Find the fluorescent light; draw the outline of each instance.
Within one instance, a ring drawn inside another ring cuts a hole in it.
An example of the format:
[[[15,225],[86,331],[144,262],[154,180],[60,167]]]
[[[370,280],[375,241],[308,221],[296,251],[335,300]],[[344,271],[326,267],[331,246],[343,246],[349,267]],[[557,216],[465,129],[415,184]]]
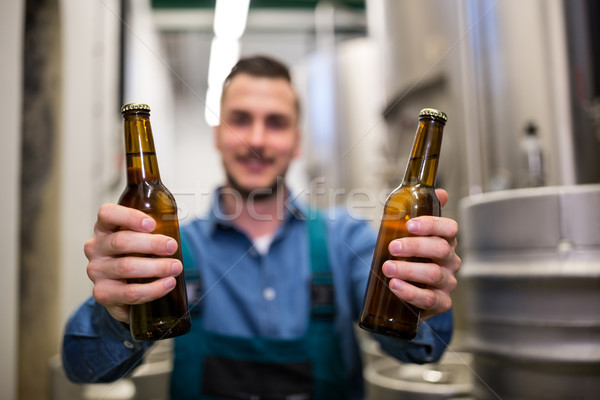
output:
[[[241,38],[246,26],[248,12],[250,0],[217,0],[215,8],[214,23],[213,27],[215,36],[223,38],[237,39]]]
[[[240,53],[240,42],[236,39],[225,39],[217,37],[212,39],[211,45],[209,65],[208,76],[208,87],[220,87],[236,62],[238,61]]]
[[[211,126],[219,125],[220,100],[223,82],[239,58],[240,50],[240,45],[238,39],[224,39],[215,37],[212,41],[211,46],[208,76],[208,86],[206,99],[205,120]]]
[[[206,92],[205,113],[205,120],[209,126],[213,127],[220,124],[220,107],[221,89],[220,87],[214,88],[209,87]]]
[[[206,96],[205,115],[205,119],[208,125],[215,126],[219,124],[220,106],[221,95],[223,82],[239,58],[240,52],[240,45],[239,40],[245,30],[250,0],[217,0],[215,7],[215,11],[213,27],[215,35],[211,43],[208,77],[208,87]]]

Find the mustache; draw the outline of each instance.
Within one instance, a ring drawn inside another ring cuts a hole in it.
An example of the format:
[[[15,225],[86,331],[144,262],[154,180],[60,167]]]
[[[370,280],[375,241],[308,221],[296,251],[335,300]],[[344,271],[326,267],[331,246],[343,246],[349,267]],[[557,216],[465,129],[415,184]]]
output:
[[[266,155],[264,150],[262,149],[255,149],[253,150],[243,154],[239,154],[235,157],[239,160],[244,161],[251,161],[255,160],[266,161],[271,161],[273,158]]]

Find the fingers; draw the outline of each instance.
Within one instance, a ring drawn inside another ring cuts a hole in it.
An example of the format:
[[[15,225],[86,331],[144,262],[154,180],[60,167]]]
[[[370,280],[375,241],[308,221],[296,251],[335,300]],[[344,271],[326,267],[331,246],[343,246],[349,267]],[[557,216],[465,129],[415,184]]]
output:
[[[88,264],[88,274],[94,283],[93,296],[98,303],[104,305],[113,318],[125,323],[129,323],[129,305],[145,303],[163,297],[176,286],[176,278],[184,269],[179,260],[171,259],[165,259],[129,257],[123,257],[106,262],[104,266],[99,266],[97,262]],[[125,278],[157,278],[145,283],[128,283]]]
[[[461,261],[454,251],[454,247],[446,240],[441,237],[414,237],[399,239],[392,241],[389,246],[390,254],[395,257],[410,258],[415,257],[429,259],[433,261],[439,265],[448,269],[453,273],[457,272],[460,267]]]
[[[442,207],[447,203],[448,199],[448,193],[443,189],[439,189],[439,188],[434,190],[439,200]]]
[[[104,279],[114,279],[119,280],[141,278],[160,278],[172,276],[175,277],[182,273],[183,267],[180,261],[176,259],[165,258],[127,257],[117,257],[90,261],[87,268],[88,277],[94,282]]]
[[[417,282],[429,288],[440,289],[450,293],[457,287],[457,281],[453,273],[446,268],[441,267],[437,264],[431,263],[412,262],[395,260],[387,260],[383,266],[383,274],[393,280],[397,280],[396,284],[401,285],[401,282]]]
[[[457,222],[449,218],[429,216],[420,216],[409,220],[406,224],[406,229],[412,234],[422,236],[437,236],[449,239],[455,238],[458,233],[458,226]]]
[[[128,324],[130,322],[129,319],[129,306],[107,306],[109,307],[105,307],[112,317],[118,321],[123,322]]]
[[[167,257],[174,254],[178,247],[177,241],[168,236],[150,233],[156,229],[156,222],[149,216],[141,211],[114,204],[105,204],[99,209],[93,237],[84,244],[84,252],[89,261],[87,268],[88,277],[94,282],[93,295],[97,302],[105,306],[110,314],[119,321],[129,322],[129,305],[145,303],[162,297],[174,288],[176,282],[175,277],[182,273],[183,267],[179,260]],[[128,283],[128,279],[149,278],[149,283]],[[126,256],[135,254],[145,254],[159,257],[146,257]]]
[[[96,258],[139,253],[161,256],[167,256],[173,254],[177,249],[177,242],[173,239],[163,235],[151,234],[156,228],[156,222],[150,217],[141,211],[114,204],[104,204],[99,211],[93,237],[85,243],[84,250],[86,257],[91,261]],[[120,227],[126,230],[115,231]]]
[[[100,249],[101,253],[108,256],[113,255],[133,254],[137,253],[146,254],[151,254],[161,256],[165,256],[173,254],[177,249],[178,245],[176,241],[172,238],[164,235],[141,233],[130,231],[119,231],[111,234],[109,239],[101,241]]]
[[[390,279],[389,286],[393,293],[402,300],[422,309],[421,319],[424,320],[438,314],[448,311],[453,304],[450,295],[455,289],[458,283],[455,276],[461,265],[461,260],[455,253],[458,225],[454,220],[440,217],[423,216],[408,220],[406,227],[410,234],[415,235],[394,240],[389,245],[390,254],[399,260],[387,260],[382,267],[385,275]]]
[[[175,253],[178,247],[177,241],[170,237],[163,235],[156,234],[140,233],[132,231],[119,231],[104,235],[100,234],[96,234],[84,244],[84,252],[90,263],[95,260],[132,254],[146,254],[158,256],[169,256]]]
[[[390,288],[395,295],[402,300],[415,306],[421,309],[420,319],[424,320],[447,311],[451,309],[452,305],[452,300],[449,294],[443,291],[434,289],[417,287],[407,282],[396,279],[390,280]]]
[[[96,224],[95,229],[104,232],[111,232],[120,227],[126,228],[132,230],[142,232],[152,232],[156,227],[156,222],[149,216],[143,212],[135,209],[114,204],[105,204],[100,207]]]
[[[93,289],[93,295],[96,301],[106,307],[122,307],[123,305],[140,304],[146,303],[164,296],[175,287],[176,281],[174,277],[168,277],[157,279],[148,283],[139,284],[122,281],[106,279],[96,283]]]
[[[390,278],[389,287],[392,292],[400,299],[421,309],[421,319],[424,320],[436,315],[447,311],[452,307],[452,300],[450,295],[456,287],[457,283],[455,276],[446,269],[432,263],[414,263],[398,261],[386,261],[383,267],[384,274]],[[419,282],[419,284],[412,283]]]

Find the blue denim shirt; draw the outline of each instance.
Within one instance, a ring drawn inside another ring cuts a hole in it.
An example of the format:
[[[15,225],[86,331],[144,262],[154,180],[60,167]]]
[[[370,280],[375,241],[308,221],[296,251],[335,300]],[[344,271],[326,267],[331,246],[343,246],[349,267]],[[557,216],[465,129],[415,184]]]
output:
[[[309,296],[310,273],[308,243],[305,222],[309,211],[305,205],[290,196],[282,212],[283,221],[276,233],[266,254],[261,254],[244,233],[236,229],[220,210],[219,196],[215,196],[211,210],[205,218],[196,219],[181,228],[186,250],[196,262],[202,281],[201,301],[190,306],[201,308],[205,329],[222,334],[246,337],[258,336],[287,339],[301,336],[307,328],[310,301]],[[365,221],[353,218],[341,207],[323,211],[328,227],[328,249],[335,290],[335,326],[340,336],[343,353],[353,389],[353,398],[362,398],[362,369],[355,329],[362,305],[376,234]],[[104,308],[90,298],[71,317],[66,327],[62,352],[65,371],[70,379],[77,382],[105,382],[117,379],[132,370],[138,364],[149,344],[133,341],[125,325],[113,319]],[[414,340],[408,341],[374,335],[387,353],[402,361],[416,363],[434,362],[441,357],[452,335],[452,314],[447,312],[422,323]]]

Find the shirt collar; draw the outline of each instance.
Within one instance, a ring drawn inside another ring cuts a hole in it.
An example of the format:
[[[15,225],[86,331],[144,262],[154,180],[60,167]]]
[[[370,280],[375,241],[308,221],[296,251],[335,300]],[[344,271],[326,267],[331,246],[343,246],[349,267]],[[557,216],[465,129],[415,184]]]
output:
[[[212,197],[210,210],[207,217],[209,223],[205,225],[207,235],[211,235],[215,233],[217,229],[235,229],[232,220],[225,215],[221,199],[223,187],[219,187],[215,192]],[[310,211],[307,205],[300,201],[286,186],[286,196],[285,203],[283,207],[284,223],[287,223],[290,219],[305,220],[310,217]]]

